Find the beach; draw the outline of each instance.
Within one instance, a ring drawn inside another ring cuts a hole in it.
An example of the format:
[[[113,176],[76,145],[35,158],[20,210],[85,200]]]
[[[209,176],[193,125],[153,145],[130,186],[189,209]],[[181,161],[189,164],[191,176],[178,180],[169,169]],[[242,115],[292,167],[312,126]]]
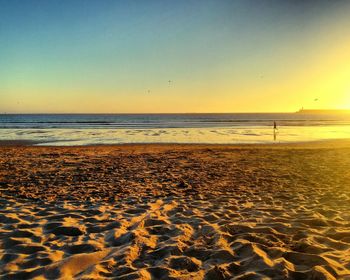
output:
[[[103,145],[136,144],[254,144],[289,143],[343,139],[350,138],[350,114],[257,113],[207,113],[205,114],[0,114],[0,143],[11,143],[15,141],[20,144],[29,144],[44,146],[80,146]]]
[[[254,279],[350,279],[350,140],[305,143],[257,145],[153,144],[78,146],[74,147],[28,146],[24,143],[7,141],[0,145],[0,279]]]

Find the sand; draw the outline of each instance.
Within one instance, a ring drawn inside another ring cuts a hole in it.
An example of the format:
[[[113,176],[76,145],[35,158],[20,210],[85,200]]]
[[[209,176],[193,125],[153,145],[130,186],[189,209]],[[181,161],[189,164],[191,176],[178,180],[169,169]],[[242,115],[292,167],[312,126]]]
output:
[[[350,142],[334,142],[312,144],[244,146],[190,145],[140,145],[77,147],[46,147],[2,146],[0,152],[0,279],[7,279],[190,279],[350,279]]]

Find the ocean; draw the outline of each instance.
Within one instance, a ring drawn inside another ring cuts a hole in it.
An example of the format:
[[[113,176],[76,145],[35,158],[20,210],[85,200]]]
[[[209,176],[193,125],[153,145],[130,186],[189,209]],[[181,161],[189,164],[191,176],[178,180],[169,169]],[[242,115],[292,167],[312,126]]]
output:
[[[330,114],[276,113],[233,113],[231,114],[4,114],[0,115],[0,140],[9,141],[13,140],[28,141],[36,145],[56,145],[60,146],[69,145],[120,144],[129,143],[199,143],[222,144],[249,143],[280,143],[314,141],[321,140],[350,138],[350,114]],[[277,125],[277,130],[272,129],[275,121]]]

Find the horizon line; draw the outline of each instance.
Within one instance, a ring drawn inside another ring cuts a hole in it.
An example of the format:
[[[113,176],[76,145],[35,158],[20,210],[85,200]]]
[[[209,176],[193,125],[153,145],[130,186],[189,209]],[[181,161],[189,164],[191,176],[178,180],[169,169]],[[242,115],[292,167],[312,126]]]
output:
[[[256,114],[265,114],[272,113],[270,114],[287,113],[295,113],[299,111],[260,111],[256,112],[250,111],[243,112],[245,111],[241,111],[239,112],[172,112],[168,113],[164,112],[125,112],[121,113],[113,112],[108,112],[104,113],[100,112],[81,112],[75,113],[71,112],[43,112],[39,113],[31,112],[26,113],[24,112],[17,113],[15,112],[4,112],[0,113],[0,115],[49,115],[47,114],[65,115],[69,114],[72,115],[80,115],[84,114],[97,115],[111,115],[115,114],[124,115],[141,115],[145,114],[152,115],[160,115],[181,114],[245,114],[249,113]]]
[[[350,114],[350,109],[307,109],[303,108],[305,109],[301,109],[294,111],[259,111],[255,112],[251,111],[226,112],[118,112],[75,112],[77,113],[71,112],[1,112],[0,115],[89,115],[143,115],[147,114],[148,115],[170,115],[179,114],[177,115],[186,114],[272,114],[291,113],[310,112],[314,111],[315,112],[331,112],[329,111],[338,112],[336,111],[343,112],[349,112]]]

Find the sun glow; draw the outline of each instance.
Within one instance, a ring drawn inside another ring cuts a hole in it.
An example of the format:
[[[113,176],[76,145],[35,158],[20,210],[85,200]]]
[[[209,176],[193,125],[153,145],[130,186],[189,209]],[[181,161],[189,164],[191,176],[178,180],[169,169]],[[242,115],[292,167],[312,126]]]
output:
[[[209,3],[201,9],[191,9],[191,4],[174,5],[165,16],[162,4],[156,9],[149,9],[148,5],[141,4],[133,10],[113,4],[108,10],[102,5],[90,6],[86,12],[92,12],[90,17],[85,14],[75,15],[68,12],[64,21],[49,2],[44,5],[52,15],[49,21],[42,13],[43,9],[34,10],[24,18],[15,7],[8,6],[10,17],[0,17],[0,26],[11,27],[0,31],[6,44],[0,44],[0,113],[138,113],[241,112],[293,112],[302,107],[313,109],[348,109],[350,105],[350,60],[349,19],[346,8],[349,4],[339,3],[324,11],[319,4],[312,9],[302,1],[292,5],[295,9],[292,17],[275,17],[279,15],[290,13],[290,3],[275,5],[279,12],[266,6],[262,11],[258,4],[251,5],[246,1],[235,1],[236,9],[224,1],[214,5]],[[99,12],[103,17],[95,16]]]

